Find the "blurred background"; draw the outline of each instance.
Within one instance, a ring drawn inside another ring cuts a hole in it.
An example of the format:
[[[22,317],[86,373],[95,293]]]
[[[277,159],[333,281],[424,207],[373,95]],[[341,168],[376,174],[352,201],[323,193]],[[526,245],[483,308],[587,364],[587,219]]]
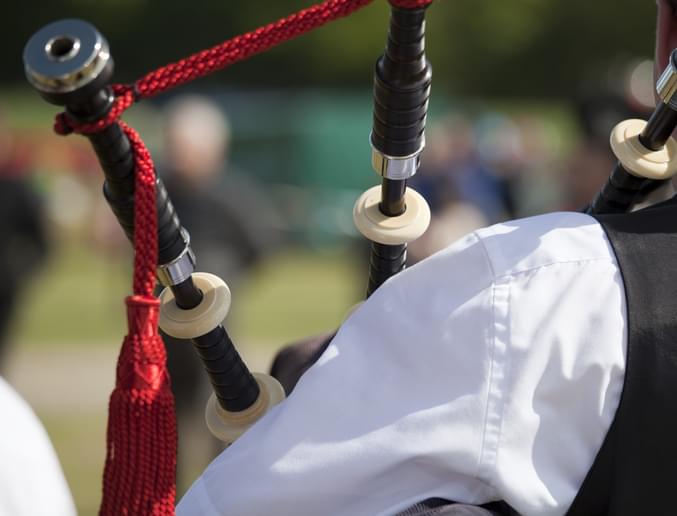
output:
[[[357,13],[187,87],[133,107],[124,118],[139,130],[150,148],[184,225],[190,230],[200,269],[221,275],[234,289],[234,303],[226,325],[251,367],[266,371],[276,350],[287,342],[334,329],[366,290],[368,246],[352,226],[352,205],[361,192],[379,181],[370,166],[371,91],[372,68],[385,43],[388,9],[382,0]],[[260,0],[244,2],[129,0],[61,0],[50,2],[10,0],[3,5],[5,28],[0,34],[0,229],[3,239],[0,260],[10,279],[0,283],[0,371],[33,406],[53,440],[81,515],[97,512],[104,452],[107,397],[112,389],[116,354],[125,332],[123,297],[131,291],[131,251],[101,197],[101,172],[84,138],[55,136],[50,129],[57,108],[46,104],[25,84],[21,59],[22,47],[36,29],[59,18],[76,17],[91,21],[108,39],[116,64],[116,82],[129,82],[154,68],[310,5],[308,0]],[[612,125],[631,116],[646,117],[653,104],[652,64],[655,6],[651,0],[444,0],[429,9],[427,46],[434,73],[428,128],[428,145],[412,185],[428,199],[434,213],[431,229],[409,252],[412,264],[475,228],[510,218],[585,206],[612,168],[607,142]],[[198,369],[179,366],[173,380],[180,394],[180,491],[184,490],[218,450],[201,421],[207,391]],[[177,343],[169,343],[173,363],[189,363],[192,351]]]

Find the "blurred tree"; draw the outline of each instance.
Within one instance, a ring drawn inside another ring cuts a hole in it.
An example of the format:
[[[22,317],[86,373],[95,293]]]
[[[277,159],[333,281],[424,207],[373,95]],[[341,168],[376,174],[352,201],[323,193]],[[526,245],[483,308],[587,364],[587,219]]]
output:
[[[647,0],[595,0],[436,0],[428,15],[429,54],[435,68],[436,88],[463,95],[533,96],[560,97],[568,95],[582,81],[599,74],[609,63],[628,57],[650,57],[653,44],[654,2]],[[23,46],[32,33],[46,23],[64,17],[84,18],[95,24],[108,38],[118,65],[117,81],[129,81],[151,69],[312,4],[307,0],[253,0],[245,2],[154,0],[64,0],[49,2],[42,0],[10,0],[3,5],[4,19],[10,21],[0,35],[0,61],[6,65],[0,80],[2,85],[24,83],[20,58]],[[386,26],[387,6],[385,0],[377,0],[374,4],[355,14],[350,19],[337,22],[207,80],[212,83],[264,88],[284,86],[364,86],[370,83],[372,65],[382,47]]]

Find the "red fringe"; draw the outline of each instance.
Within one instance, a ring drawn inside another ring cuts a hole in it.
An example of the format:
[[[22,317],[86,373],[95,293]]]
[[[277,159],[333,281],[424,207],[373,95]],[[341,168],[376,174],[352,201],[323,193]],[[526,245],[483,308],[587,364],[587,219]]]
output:
[[[101,516],[138,515],[166,516],[174,514],[175,498],[176,444],[177,440],[173,397],[166,368],[166,354],[163,342],[157,331],[159,304],[158,299],[139,296],[127,297],[129,328],[129,333],[124,340],[117,367],[116,386],[110,398],[107,437],[108,444],[104,476],[104,493],[100,511]]]

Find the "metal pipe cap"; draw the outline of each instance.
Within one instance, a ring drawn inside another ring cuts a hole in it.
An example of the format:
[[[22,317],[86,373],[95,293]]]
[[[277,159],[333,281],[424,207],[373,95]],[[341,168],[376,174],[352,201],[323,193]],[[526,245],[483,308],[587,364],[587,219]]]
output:
[[[374,145],[371,134],[369,139],[372,150],[372,167],[376,173],[385,178],[393,180],[405,180],[415,175],[420,165],[420,155],[425,147],[425,135],[423,134],[421,138],[421,142],[420,146],[414,153],[404,156],[392,156],[384,153]]]
[[[677,98],[675,98],[675,94],[677,91],[677,49],[674,49],[671,54],[668,65],[659,78],[656,84],[656,91],[660,99],[666,104],[670,105],[671,108],[677,110]]]
[[[34,34],[25,46],[23,56],[26,76],[31,84],[39,91],[46,94],[63,94],[72,92],[89,84],[97,79],[102,73],[111,59],[108,43],[93,25],[79,19],[65,19],[47,25]]]
[[[181,235],[185,244],[184,248],[180,255],[170,262],[165,264],[160,264],[157,269],[157,277],[161,284],[167,287],[180,284],[191,276],[195,269],[196,263],[196,257],[190,245],[190,236],[188,232],[185,228],[181,228]]]

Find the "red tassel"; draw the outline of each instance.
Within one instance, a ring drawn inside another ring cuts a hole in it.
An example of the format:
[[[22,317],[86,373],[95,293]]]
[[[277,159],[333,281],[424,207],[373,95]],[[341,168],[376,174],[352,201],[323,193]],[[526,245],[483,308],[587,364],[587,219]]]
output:
[[[134,226],[134,243],[135,257],[133,287],[134,295],[126,299],[128,310],[128,334],[124,340],[118,361],[116,376],[116,386],[110,398],[107,437],[107,451],[100,516],[167,516],[174,515],[177,441],[174,405],[166,363],[166,350],[158,332],[159,300],[153,297],[158,242],[157,231],[155,181],[154,168],[150,154],[137,133],[122,122],[118,122],[132,144],[135,161]]]
[[[175,502],[176,432],[173,398],[166,366],[166,352],[157,328],[159,301],[153,297],[133,296],[127,298],[129,332],[124,340],[117,367],[116,387],[110,398],[109,411],[107,454],[104,475],[104,494],[100,512],[101,516],[136,515],[160,516],[173,515]]]

